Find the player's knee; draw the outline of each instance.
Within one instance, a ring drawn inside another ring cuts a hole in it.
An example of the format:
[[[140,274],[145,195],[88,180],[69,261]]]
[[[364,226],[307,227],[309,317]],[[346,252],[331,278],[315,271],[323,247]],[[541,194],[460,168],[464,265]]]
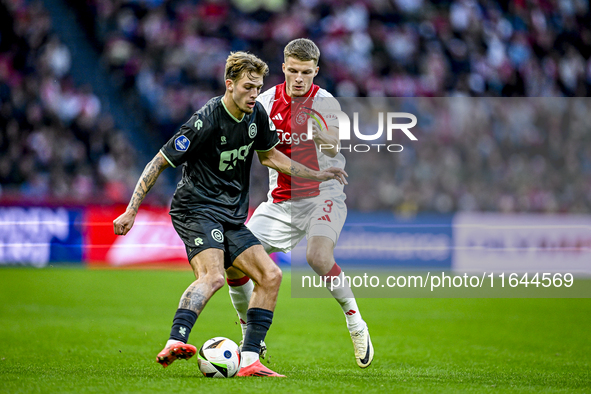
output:
[[[280,268],[275,265],[274,265],[272,269],[267,270],[264,274],[263,281],[264,285],[265,285],[270,288],[278,289],[281,283],[282,279],[282,272]]]
[[[308,262],[310,266],[314,267],[325,266],[333,260],[332,254],[327,253],[320,249],[314,249],[312,250],[308,250],[306,256]]]
[[[215,292],[224,286],[225,280],[225,278],[223,274],[217,273],[211,273],[207,275],[206,275],[205,279],[209,284],[214,292]]]

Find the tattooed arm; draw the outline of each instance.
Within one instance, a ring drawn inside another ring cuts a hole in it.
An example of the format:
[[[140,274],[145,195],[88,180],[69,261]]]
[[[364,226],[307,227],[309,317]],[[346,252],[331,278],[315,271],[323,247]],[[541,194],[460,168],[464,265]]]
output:
[[[125,212],[113,221],[114,231],[116,235],[126,235],[131,229],[133,225],[140,205],[145,197],[156,181],[163,170],[170,166],[168,162],[160,152],[159,152],[146,166],[136,185],[131,199]]]
[[[272,150],[257,152],[261,164],[274,169],[288,175],[318,181],[324,181],[334,179],[338,180],[342,184],[347,184],[345,177],[349,175],[341,168],[333,167],[320,171],[311,169],[297,162],[292,160],[287,156],[275,148],[270,149]]]

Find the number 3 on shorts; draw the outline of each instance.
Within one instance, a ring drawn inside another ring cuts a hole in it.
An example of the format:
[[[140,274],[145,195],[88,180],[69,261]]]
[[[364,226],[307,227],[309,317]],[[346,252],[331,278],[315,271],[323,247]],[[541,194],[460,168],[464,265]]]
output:
[[[325,202],[327,205],[323,210],[324,212],[331,213],[333,204],[334,204],[332,200],[325,200]]]

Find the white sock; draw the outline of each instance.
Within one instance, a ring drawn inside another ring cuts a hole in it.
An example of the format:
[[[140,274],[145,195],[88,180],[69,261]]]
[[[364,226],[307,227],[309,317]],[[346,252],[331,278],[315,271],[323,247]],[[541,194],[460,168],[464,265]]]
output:
[[[166,344],[165,347],[167,347],[172,344],[179,342],[183,342],[175,339],[169,339]]]
[[[342,271],[341,271],[335,283],[335,287],[331,290],[331,280],[327,281],[327,288],[341,307],[346,318],[347,328],[351,332],[361,329],[364,323],[357,305],[356,300],[350,287],[350,284]],[[340,284],[340,286],[336,285]]]
[[[244,337],[246,329],[247,316],[247,312],[251,296],[254,288],[254,284],[252,280],[248,279],[248,281],[242,285],[233,286],[231,280],[228,280],[229,288],[229,292],[231,299],[233,305],[237,313],[240,320],[243,337]]]
[[[255,352],[247,351],[241,353],[242,356],[241,367],[245,367],[251,365],[257,361],[259,360],[259,356],[260,355]]]

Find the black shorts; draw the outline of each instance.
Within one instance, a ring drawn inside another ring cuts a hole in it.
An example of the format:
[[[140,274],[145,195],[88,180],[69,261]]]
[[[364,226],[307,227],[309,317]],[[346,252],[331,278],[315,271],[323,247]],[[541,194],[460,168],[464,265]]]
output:
[[[224,265],[225,269],[229,268],[237,257],[245,250],[252,246],[260,244],[258,240],[244,224],[237,225],[225,222],[206,214],[171,214],[173,226],[185,245],[189,262],[190,260],[201,251],[212,248],[220,249],[224,251]]]

